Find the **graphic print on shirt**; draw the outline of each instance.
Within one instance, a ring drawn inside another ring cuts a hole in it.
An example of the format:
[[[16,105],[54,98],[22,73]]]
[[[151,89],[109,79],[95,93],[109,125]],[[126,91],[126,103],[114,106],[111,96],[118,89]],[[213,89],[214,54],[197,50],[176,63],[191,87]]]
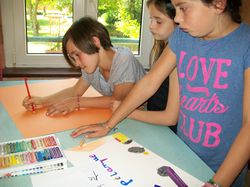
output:
[[[228,111],[229,107],[228,105],[222,102],[217,94],[217,92],[228,89],[228,85],[227,81],[228,75],[227,69],[231,66],[232,60],[228,59],[218,58],[208,58],[196,56],[188,56],[187,52],[181,50],[178,66],[178,75],[179,79],[185,83],[180,85],[180,94],[184,88],[186,91],[181,94],[180,101],[181,108],[180,113],[181,123],[179,123],[181,132],[187,137],[194,143],[200,144],[205,147],[217,147],[220,143],[220,134],[222,130],[222,126],[216,122],[212,121],[204,121],[200,119],[195,119],[188,115],[186,115],[185,111],[199,113],[200,115],[205,114],[210,114],[219,115],[224,113]],[[198,126],[198,129],[195,133],[194,131]],[[188,95],[184,94],[188,92]]]

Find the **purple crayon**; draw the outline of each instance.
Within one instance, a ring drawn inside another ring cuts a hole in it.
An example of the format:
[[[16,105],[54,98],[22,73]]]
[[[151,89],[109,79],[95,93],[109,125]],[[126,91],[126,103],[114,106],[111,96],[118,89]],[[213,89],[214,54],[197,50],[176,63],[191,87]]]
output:
[[[178,187],[188,187],[187,183],[186,185],[185,183],[177,174],[171,167],[167,166],[166,169],[167,174]]]

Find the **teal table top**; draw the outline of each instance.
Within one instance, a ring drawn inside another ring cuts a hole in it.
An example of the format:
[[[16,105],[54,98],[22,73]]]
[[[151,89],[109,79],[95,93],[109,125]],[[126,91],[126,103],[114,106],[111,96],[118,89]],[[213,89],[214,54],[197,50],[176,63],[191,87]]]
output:
[[[214,174],[212,170],[183,142],[179,139],[177,135],[172,132],[168,127],[149,124],[129,119],[124,119],[118,126],[118,130],[115,132],[120,132],[159,155],[163,158],[174,164],[185,171],[191,174],[202,181],[207,181]],[[21,134],[8,114],[1,102],[0,103],[0,142],[14,140],[23,138]],[[28,187],[32,186],[30,176],[22,176],[18,177],[15,177],[3,179],[0,179],[0,187]],[[81,138],[71,138],[69,134],[70,134],[72,130],[60,132],[54,134],[58,137],[63,149],[67,149],[75,146],[79,144]],[[23,84],[23,81],[0,81],[0,87],[1,87],[19,84]],[[92,141],[95,139],[89,139],[86,141]]]

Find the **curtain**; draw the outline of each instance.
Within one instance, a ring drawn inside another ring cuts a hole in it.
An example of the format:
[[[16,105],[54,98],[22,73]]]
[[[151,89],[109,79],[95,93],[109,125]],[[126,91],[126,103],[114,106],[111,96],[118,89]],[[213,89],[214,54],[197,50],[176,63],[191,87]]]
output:
[[[3,69],[5,64],[4,51],[3,40],[2,25],[1,10],[1,6],[0,8],[0,82],[3,78]]]

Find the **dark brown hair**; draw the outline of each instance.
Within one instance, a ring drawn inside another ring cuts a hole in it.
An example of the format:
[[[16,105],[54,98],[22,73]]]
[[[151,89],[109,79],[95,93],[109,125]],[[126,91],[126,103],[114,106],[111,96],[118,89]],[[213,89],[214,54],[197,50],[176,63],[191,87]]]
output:
[[[109,49],[112,45],[109,34],[107,30],[104,25],[97,21],[97,20],[90,17],[84,17],[74,22],[64,35],[62,42],[62,48],[63,54],[66,60],[70,66],[75,67],[75,64],[69,59],[67,50],[66,46],[69,39],[73,42],[75,46],[83,52],[89,54],[93,54],[99,52],[99,48],[94,44],[93,37],[95,37],[99,38],[101,45],[105,50]]]
[[[230,15],[232,20],[237,23],[241,23],[240,8],[242,4],[242,1],[240,0],[227,0],[226,2],[227,4],[224,10],[224,12],[228,12]],[[214,4],[216,3],[215,1],[217,0],[201,0],[203,3],[209,6]]]

